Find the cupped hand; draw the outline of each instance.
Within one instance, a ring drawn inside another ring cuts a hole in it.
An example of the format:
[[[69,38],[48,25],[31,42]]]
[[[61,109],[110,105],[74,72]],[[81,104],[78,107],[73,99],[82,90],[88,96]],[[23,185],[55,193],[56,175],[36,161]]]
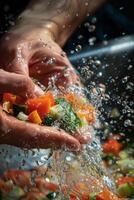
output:
[[[57,76],[56,83],[59,86],[65,87],[72,84],[79,83],[79,79],[66,56],[59,45],[53,40],[52,34],[47,31],[38,29],[34,29],[28,30],[22,27],[17,28],[9,33],[1,40],[0,51],[0,93],[6,92],[10,92],[28,98],[42,93],[42,90],[33,83],[31,77],[38,79],[41,83],[47,86],[49,81],[52,76]],[[80,150],[82,143],[86,143],[89,138],[81,136],[77,139],[69,134],[62,130],[60,131],[50,127],[35,125],[27,122],[23,122],[16,119],[8,115],[0,108],[0,144],[8,144],[21,147],[34,148],[48,148],[54,146],[58,148],[64,146],[73,150]]]

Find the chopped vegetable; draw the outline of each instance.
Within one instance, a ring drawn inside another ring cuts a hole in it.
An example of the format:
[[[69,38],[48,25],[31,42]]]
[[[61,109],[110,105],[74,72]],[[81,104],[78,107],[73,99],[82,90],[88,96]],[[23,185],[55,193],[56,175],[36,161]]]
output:
[[[128,172],[130,170],[134,169],[134,159],[130,158],[125,159],[121,160],[120,160],[116,162],[117,164],[123,172]]]
[[[74,112],[72,107],[70,103],[66,102],[66,100],[62,98],[58,98],[57,100],[56,98],[56,103],[61,106],[61,107],[63,110],[64,111],[60,114],[62,115],[60,120],[61,124],[61,128],[62,128],[68,131],[72,131],[70,132],[74,131],[80,126],[81,122],[77,115]]]
[[[29,192],[26,197],[21,200],[49,200],[44,193],[38,192]]]
[[[51,191],[52,192],[56,192],[58,189],[58,185],[54,183],[47,182],[44,178],[40,177],[38,177],[37,179],[36,177],[35,184],[36,182],[36,187],[42,192],[46,191],[47,190]]]
[[[15,186],[12,191],[7,194],[5,198],[4,196],[4,200],[19,200],[24,194],[23,188],[22,190],[20,187]]]
[[[76,110],[78,113],[78,117],[79,115],[80,119],[82,118],[80,116],[84,117],[85,117],[88,122],[88,123],[92,123],[95,122],[95,109],[92,105],[87,102],[86,98],[83,97],[79,98],[79,96],[73,93],[67,93],[69,94],[65,95],[65,99],[73,106],[74,110]]]
[[[129,155],[127,151],[124,150],[119,153],[119,157],[122,159],[125,159],[129,157]]]
[[[120,177],[116,182],[118,186],[119,186],[126,183],[133,183],[134,185],[134,178],[132,177],[124,176],[126,177]]]
[[[44,125],[48,126],[52,126],[55,120],[53,117],[48,115],[48,116],[44,118],[43,123]]]
[[[93,193],[91,193],[90,196],[90,200],[96,200],[97,195]]]
[[[122,148],[122,144],[117,141],[117,140],[112,139],[103,144],[103,149],[104,153],[113,153],[114,155],[118,155]]]
[[[31,176],[31,172],[27,171],[19,170],[9,170],[4,173],[4,178],[7,180],[12,180],[14,184],[23,188],[24,187],[31,185],[31,178],[30,180]]]
[[[126,183],[121,185],[120,185],[117,190],[120,196],[125,197],[132,197],[134,194],[134,187],[128,183]]]
[[[50,111],[50,109],[54,104],[54,97],[50,94],[46,94],[46,95],[33,99],[29,99],[27,102],[28,109],[28,113],[30,113],[34,111],[34,110],[38,110],[37,111],[42,120]]]
[[[4,93],[3,96],[3,100],[4,102],[7,101],[11,103],[12,104],[14,104],[16,101],[16,96],[10,93]]]
[[[111,192],[109,190],[105,189],[105,190],[98,194],[96,198],[96,200],[119,200],[119,198]]]
[[[23,112],[19,112],[19,114],[17,116],[18,119],[23,121],[27,121],[28,119],[28,115],[24,114]]]
[[[42,122],[42,121],[36,109],[35,111],[31,112],[28,117],[28,120],[33,123],[37,124],[41,124]]]
[[[11,188],[8,184],[5,184],[7,183],[2,180],[0,180],[0,192],[2,193],[6,193],[10,192]]]
[[[8,101],[5,101],[3,104],[3,110],[9,113],[10,113],[11,105],[12,104]]]
[[[26,114],[27,112],[27,106],[25,105],[21,105],[13,104],[13,114],[16,118],[17,116],[20,112],[22,112]]]

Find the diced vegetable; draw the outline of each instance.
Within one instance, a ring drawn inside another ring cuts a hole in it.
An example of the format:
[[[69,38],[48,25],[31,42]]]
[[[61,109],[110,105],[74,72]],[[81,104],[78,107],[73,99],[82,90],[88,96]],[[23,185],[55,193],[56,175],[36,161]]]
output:
[[[40,177],[37,177],[35,181],[36,185],[37,188],[42,192],[46,191],[47,190],[51,191],[52,192],[56,192],[58,189],[58,185],[54,183],[47,182],[44,178]]]
[[[37,124],[41,124],[42,122],[42,121],[36,109],[35,111],[31,112],[28,117],[28,120],[33,123]]]
[[[6,193],[10,192],[10,191],[12,187],[7,184],[5,184],[7,183],[2,180],[0,180],[0,192],[2,193]]]
[[[114,155],[118,155],[122,148],[122,144],[117,141],[117,140],[112,139],[103,144],[103,149],[104,153],[113,153]]]
[[[50,111],[50,109],[54,104],[54,98],[51,94],[48,94],[44,95],[44,96],[33,99],[29,99],[27,102],[28,109],[28,113],[30,113],[34,111],[34,110],[38,110],[37,111],[42,120]]]
[[[13,114],[16,118],[17,116],[20,112],[22,112],[26,114],[27,112],[27,106],[25,105],[21,105],[13,104]]]
[[[10,113],[11,105],[12,104],[8,101],[5,101],[3,104],[3,110],[9,113]]]
[[[80,98],[75,94],[71,93],[67,93],[69,94],[65,95],[65,99],[69,102],[70,102],[74,109],[79,113],[78,115],[80,118],[81,119],[80,115],[84,117],[85,117],[88,122],[88,123],[92,123],[95,122],[95,109],[92,105],[88,103],[86,99],[82,97]]]
[[[125,159],[129,157],[129,155],[127,151],[124,150],[119,153],[119,157],[122,159]]]
[[[4,198],[4,200],[19,200],[24,194],[23,188],[22,190],[20,187],[15,186],[12,191],[7,194]]]
[[[63,108],[61,105],[56,105],[52,107],[51,107],[50,111],[50,115],[54,117],[56,119],[61,119],[64,115],[65,110]]]
[[[61,124],[61,128],[63,128],[68,131],[74,131],[80,126],[81,122],[77,115],[74,112],[72,108],[71,103],[70,105],[67,101],[66,103],[66,100],[62,98],[58,98],[57,100],[56,98],[56,103],[61,106],[63,110],[62,115],[60,120]]]
[[[17,170],[9,170],[4,173],[4,178],[7,180],[12,180],[14,184],[21,187],[25,187],[31,185],[31,178],[30,180],[31,176],[31,173],[29,171]]]
[[[88,200],[96,200],[97,195],[93,193],[90,194],[90,199]]]
[[[132,197],[134,194],[134,187],[129,184],[130,183],[127,183],[120,185],[117,190],[120,196],[125,197]]]
[[[120,160],[116,162],[117,164],[123,172],[127,172],[132,169],[134,169],[134,159],[130,158],[125,159],[121,160]]]
[[[76,195],[71,193],[69,196],[69,199],[72,200],[77,200],[77,196]]]
[[[43,123],[44,125],[48,126],[52,126],[55,120],[52,116],[48,116],[44,118]]]
[[[49,200],[44,193],[38,192],[29,192],[26,197],[21,200]]]
[[[118,186],[119,186],[126,183],[133,183],[134,185],[134,178],[132,177],[124,176],[126,177],[120,177],[116,182]]]
[[[134,169],[130,169],[128,172],[128,174],[132,177],[134,177]]]
[[[16,101],[16,96],[10,93],[4,93],[3,96],[3,100],[4,102],[7,101],[11,103],[12,104],[14,104]]]
[[[98,194],[96,198],[96,200],[119,200],[119,198],[111,192],[109,190],[105,189],[105,190]]]
[[[27,121],[28,119],[28,115],[24,114],[23,112],[19,112],[19,114],[17,116],[18,119],[23,121]]]

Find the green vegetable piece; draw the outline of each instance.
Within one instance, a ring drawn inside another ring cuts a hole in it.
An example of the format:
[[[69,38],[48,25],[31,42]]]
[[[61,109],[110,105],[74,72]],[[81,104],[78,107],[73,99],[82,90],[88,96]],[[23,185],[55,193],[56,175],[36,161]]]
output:
[[[127,158],[127,159],[120,160],[116,162],[117,164],[124,173],[125,171],[125,173],[132,169],[134,169],[134,159]]]
[[[63,107],[59,105],[54,105],[56,106],[51,107],[50,111],[51,117],[52,115],[55,119],[59,119],[62,118],[63,114],[64,116],[64,111]]]
[[[90,200],[96,200],[97,195],[95,193],[91,193],[90,196]]]
[[[74,111],[73,110],[72,105],[66,101],[66,100],[62,98],[58,98],[57,100],[56,98],[56,103],[62,107],[63,112],[62,112],[60,120],[61,124],[61,128],[65,129],[67,131],[72,132],[76,130],[77,128],[77,127],[81,126],[81,121]]]
[[[129,170],[128,174],[133,177],[134,177],[134,169],[130,170]]]
[[[119,157],[122,159],[125,159],[129,157],[128,152],[124,150],[119,153]]]
[[[81,120],[80,126],[83,127],[88,125],[88,123],[85,117],[84,116]]]
[[[55,120],[53,117],[49,116],[48,116],[44,118],[43,123],[44,125],[48,126],[52,126]]]
[[[128,183],[122,185],[120,185],[117,190],[117,192],[118,192],[120,196],[125,197],[132,197],[134,194],[134,187],[132,186]]]
[[[5,200],[19,200],[21,196],[22,197],[24,194],[23,188],[22,190],[20,187],[19,187],[15,186],[12,191],[8,193],[4,199]]]
[[[26,114],[27,112],[27,106],[25,105],[20,105],[14,104],[13,107],[13,113],[16,118],[17,116],[20,112],[22,112]]]

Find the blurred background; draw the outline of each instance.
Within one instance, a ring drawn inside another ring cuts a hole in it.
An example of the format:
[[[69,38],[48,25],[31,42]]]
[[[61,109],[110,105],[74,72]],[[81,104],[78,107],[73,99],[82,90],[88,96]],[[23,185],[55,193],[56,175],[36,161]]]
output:
[[[101,133],[105,132],[105,135],[109,134],[109,131],[117,133],[124,132],[131,140],[133,139],[134,121],[134,96],[133,92],[134,88],[134,69],[133,71],[134,60],[133,56],[134,52],[134,21],[133,0],[119,0],[117,1],[109,1],[104,5],[95,13],[91,16],[87,16],[86,20],[81,25],[72,36],[66,45],[65,49],[71,61],[80,73],[83,81],[91,93],[94,93],[93,98],[96,105],[101,113],[102,126],[100,127]],[[26,6],[28,2],[27,0],[20,1],[16,0],[0,0],[0,37],[7,31],[10,26],[14,26],[14,20]],[[105,95],[102,93],[105,92]]]

